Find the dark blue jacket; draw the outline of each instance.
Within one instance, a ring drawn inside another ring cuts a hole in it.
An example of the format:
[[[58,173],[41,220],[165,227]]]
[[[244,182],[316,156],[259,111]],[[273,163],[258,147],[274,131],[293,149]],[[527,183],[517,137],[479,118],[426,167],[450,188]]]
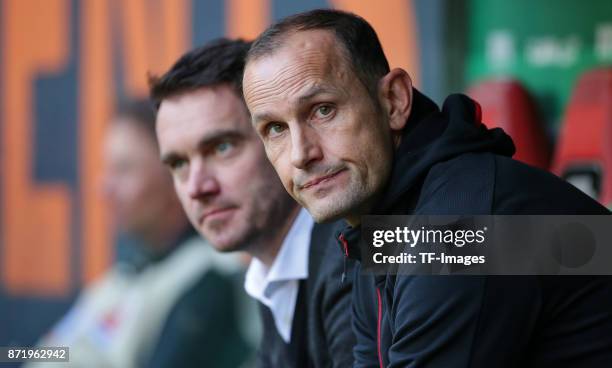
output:
[[[357,339],[354,354],[356,367],[612,367],[612,279],[608,277],[530,276],[409,276],[401,275],[369,276],[361,274],[357,266],[353,286],[353,326]],[[489,130],[480,123],[476,106],[464,95],[449,96],[440,112],[435,104],[415,90],[413,109],[394,159],[393,168],[384,196],[371,214],[609,214],[606,209],[570,185],[550,174],[510,159],[515,150],[511,139],[500,129]],[[360,259],[358,244],[359,228],[346,228],[339,235],[339,243],[351,258]]]

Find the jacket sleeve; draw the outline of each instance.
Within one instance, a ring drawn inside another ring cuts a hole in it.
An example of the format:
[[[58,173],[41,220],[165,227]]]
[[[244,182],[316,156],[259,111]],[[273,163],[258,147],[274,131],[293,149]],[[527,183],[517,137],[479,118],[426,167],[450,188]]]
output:
[[[470,366],[470,358],[481,308],[486,281],[484,277],[470,276],[397,276],[394,290],[394,305],[389,309],[393,332],[391,345],[388,353],[389,367],[398,368]]]
[[[393,333],[392,343],[388,352],[389,363],[387,368],[462,367],[509,367],[522,366],[521,359],[526,353],[527,343],[533,332],[542,301],[538,278],[534,276],[456,276],[397,276],[394,287],[394,304],[390,309]]]
[[[354,363],[354,368],[380,368],[377,351],[377,296],[375,292],[374,276],[360,274],[360,266],[356,264],[354,275],[354,281],[352,295],[352,328],[356,336],[356,343],[353,349]]]

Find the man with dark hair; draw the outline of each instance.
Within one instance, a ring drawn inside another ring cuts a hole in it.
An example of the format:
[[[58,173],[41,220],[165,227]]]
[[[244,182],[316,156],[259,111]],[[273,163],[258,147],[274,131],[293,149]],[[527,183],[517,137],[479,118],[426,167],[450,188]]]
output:
[[[239,288],[234,276],[240,270],[240,262],[234,257],[220,256],[195,232],[184,213],[174,190],[171,177],[160,162],[155,131],[155,113],[148,100],[122,102],[109,123],[104,142],[104,172],[102,185],[105,202],[121,240],[117,261],[101,278],[86,288],[70,311],[42,341],[43,346],[70,346],[70,367],[114,367],[118,368],[143,367],[238,367],[247,360],[252,350],[240,328],[238,316],[241,311]],[[57,363],[33,364],[54,367]]]
[[[245,281],[245,290],[260,302],[264,331],[258,362],[259,367],[346,367],[351,365],[354,341],[349,315],[351,282],[340,283],[342,256],[326,243],[332,235],[332,225],[315,225],[311,217],[287,194],[266,157],[261,143],[250,124],[250,117],[242,99],[240,85],[246,54],[250,45],[242,41],[221,39],[186,53],[164,76],[151,80],[151,96],[158,108],[157,129],[162,160],[172,171],[175,187],[186,213],[197,230],[221,252],[242,250],[253,256]]]
[[[336,10],[317,10],[288,17],[264,31],[250,49],[243,79],[243,93],[256,130],[264,144],[267,155],[288,192],[320,222],[344,218],[349,224],[337,237],[345,257],[361,260],[358,244],[361,216],[399,214],[609,214],[606,209],[555,176],[510,159],[515,150],[511,139],[500,129],[487,130],[480,122],[477,105],[463,95],[449,96],[441,110],[412,86],[409,75],[401,68],[390,69],[372,26],[358,16]],[[354,349],[355,367],[516,367],[531,366],[596,367],[612,366],[612,284],[609,277],[576,277],[414,276],[389,274],[369,277],[356,271],[353,295],[353,327],[358,340]]]

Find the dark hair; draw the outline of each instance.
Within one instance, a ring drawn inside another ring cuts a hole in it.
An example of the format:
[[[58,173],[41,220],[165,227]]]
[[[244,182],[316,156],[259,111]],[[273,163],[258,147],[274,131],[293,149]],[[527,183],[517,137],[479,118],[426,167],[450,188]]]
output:
[[[149,100],[145,99],[140,99],[136,100],[128,100],[120,102],[114,115],[115,117],[128,118],[128,121],[143,128],[156,143],[157,141],[155,127],[155,112]]]
[[[149,76],[150,96],[157,110],[163,99],[200,88],[213,86],[228,83],[235,89],[239,96],[242,96],[241,85],[246,55],[251,43],[240,39],[234,40],[219,38],[184,54],[162,77]]]
[[[285,37],[295,32],[320,29],[333,31],[334,35],[344,47],[345,55],[349,64],[359,79],[371,95],[376,96],[377,87],[379,79],[389,72],[390,68],[379,40],[374,30],[369,23],[362,18],[352,13],[328,9],[317,9],[287,17],[267,28],[254,42],[247,56],[247,62],[272,53],[283,44]]]

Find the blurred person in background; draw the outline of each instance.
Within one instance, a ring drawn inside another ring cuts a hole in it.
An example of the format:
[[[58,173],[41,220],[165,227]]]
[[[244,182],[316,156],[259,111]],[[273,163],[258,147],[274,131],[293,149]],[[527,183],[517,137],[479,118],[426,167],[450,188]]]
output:
[[[151,96],[158,107],[157,132],[162,160],[172,173],[176,190],[186,212],[194,226],[219,252],[244,251],[254,256],[246,275],[245,290],[259,302],[264,331],[257,362],[258,367],[351,367],[354,341],[350,320],[350,280],[342,280],[342,273],[352,270],[352,263],[343,263],[342,254],[332,245],[328,244],[333,224],[315,225],[312,218],[288,195],[267,159],[262,145],[250,123],[250,116],[242,99],[240,88],[245,57],[250,44],[239,40],[220,39],[193,50],[182,56],[169,71],[159,78],[151,78]]]
[[[104,164],[103,192],[116,228],[129,239],[124,251],[114,266],[96,282],[84,290],[71,310],[39,344],[45,346],[70,346],[70,367],[239,367],[248,357],[250,348],[241,334],[238,324],[239,290],[232,274],[237,273],[240,266],[233,259],[219,256],[191,227],[175,194],[171,178],[160,162],[155,133],[154,111],[148,101],[132,101],[121,106],[109,125],[104,144]],[[46,363],[54,367],[62,363]]]

